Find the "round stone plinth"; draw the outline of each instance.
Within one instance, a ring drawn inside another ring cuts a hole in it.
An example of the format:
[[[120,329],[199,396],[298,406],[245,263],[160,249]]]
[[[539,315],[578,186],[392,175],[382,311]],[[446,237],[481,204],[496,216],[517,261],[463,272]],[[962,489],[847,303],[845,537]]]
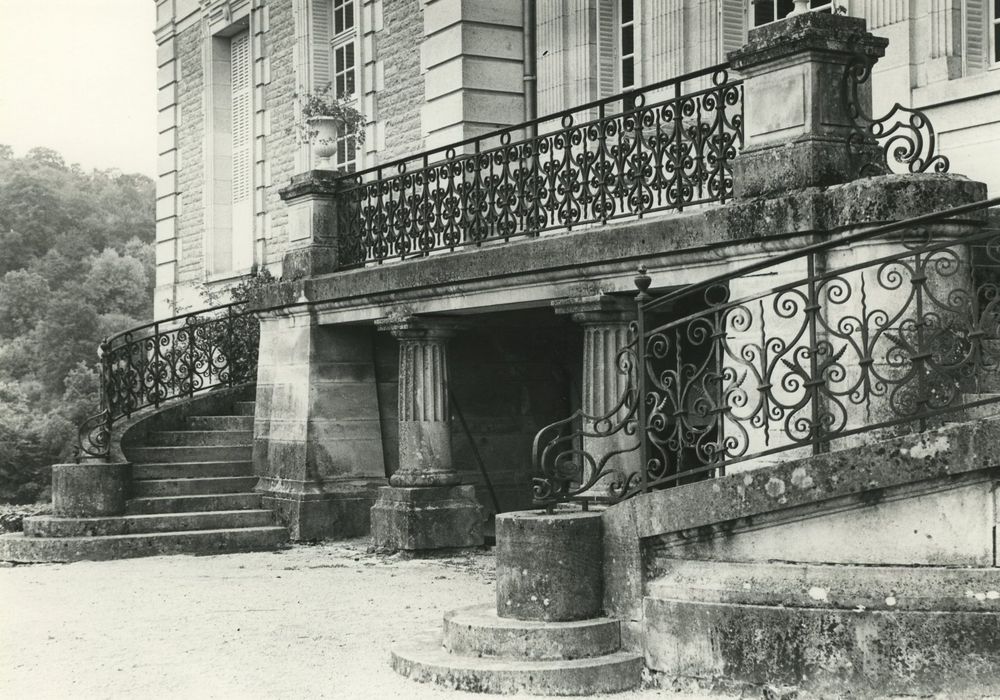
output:
[[[88,462],[52,465],[52,494],[54,515],[58,517],[92,517],[118,515],[124,513],[131,476],[131,463],[111,463],[94,461]]]
[[[534,511],[503,513],[496,517],[497,612],[499,616],[522,620],[569,621],[599,617],[603,606],[603,551],[601,514],[596,512],[567,512],[552,514]]]

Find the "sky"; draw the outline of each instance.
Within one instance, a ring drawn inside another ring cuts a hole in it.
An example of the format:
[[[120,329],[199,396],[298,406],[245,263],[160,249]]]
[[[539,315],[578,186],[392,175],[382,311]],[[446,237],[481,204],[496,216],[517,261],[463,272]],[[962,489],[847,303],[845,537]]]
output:
[[[79,163],[85,170],[114,168],[156,176],[156,47],[153,33],[155,10],[154,0],[0,0],[0,143],[12,146],[16,156],[23,156],[31,147],[44,146],[60,151],[67,163]]]

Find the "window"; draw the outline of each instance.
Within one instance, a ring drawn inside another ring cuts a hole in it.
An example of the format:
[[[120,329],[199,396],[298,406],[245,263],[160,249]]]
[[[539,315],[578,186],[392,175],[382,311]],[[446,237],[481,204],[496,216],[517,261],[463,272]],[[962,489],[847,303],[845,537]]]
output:
[[[334,47],[334,95],[349,100],[355,97],[356,89],[355,62],[355,42],[352,40]]]
[[[334,34],[339,35],[346,31],[353,29],[355,25],[354,16],[354,0],[333,0],[334,22]]]
[[[636,64],[635,43],[635,23],[634,0],[621,0],[620,11],[620,64],[621,86],[623,91],[635,86],[636,82],[635,69]]]
[[[357,76],[358,54],[358,34],[357,30],[355,0],[332,0],[333,20],[333,34],[330,43],[332,54],[332,85],[334,94],[358,107],[358,80]],[[353,136],[338,138],[335,162],[338,170],[342,172],[354,172],[357,165],[357,142]]]
[[[750,13],[752,20],[752,26],[760,26],[786,17],[794,8],[794,0],[751,0],[751,8]],[[810,0],[810,7],[811,11],[831,12],[834,4],[831,0]]]

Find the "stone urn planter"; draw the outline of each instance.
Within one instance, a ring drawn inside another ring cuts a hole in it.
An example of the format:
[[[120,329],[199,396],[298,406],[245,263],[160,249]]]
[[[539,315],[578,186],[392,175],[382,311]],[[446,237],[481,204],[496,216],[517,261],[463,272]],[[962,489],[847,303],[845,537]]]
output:
[[[332,159],[337,151],[337,142],[343,125],[340,117],[330,116],[311,116],[307,120],[313,155],[316,157],[316,169],[335,170],[337,165]]]

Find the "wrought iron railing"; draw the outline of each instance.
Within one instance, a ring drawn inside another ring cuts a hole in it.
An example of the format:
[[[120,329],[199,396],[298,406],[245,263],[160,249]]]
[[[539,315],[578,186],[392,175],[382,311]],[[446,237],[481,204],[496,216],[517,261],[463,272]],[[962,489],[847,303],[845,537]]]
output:
[[[723,202],[733,196],[732,161],[742,146],[743,102],[742,81],[731,79],[726,63],[474,138],[352,174],[342,179],[343,191],[341,254],[349,267],[421,256],[577,226],[711,202]]]
[[[215,387],[235,385],[253,381],[256,376],[259,339],[259,324],[254,311],[248,310],[245,303],[238,302],[175,316],[124,331],[103,341],[100,346],[100,412],[86,420],[78,429],[78,450],[80,455],[105,459],[110,455],[112,431],[115,422],[147,407],[158,407],[171,400],[187,397]]]
[[[847,145],[848,151],[852,156],[859,156],[863,150],[859,147],[867,140],[874,140],[880,146],[880,158],[874,162],[862,157],[858,161],[857,171],[860,176],[874,175],[886,172],[900,173],[949,172],[950,162],[947,157],[937,152],[937,140],[932,122],[923,111],[905,106],[897,102],[882,117],[876,118],[866,113],[862,106],[866,102],[860,98],[859,93],[870,81],[875,59],[859,54],[848,65],[845,71],[842,89],[847,115],[857,126],[857,130],[849,136]]]
[[[548,504],[597,493],[614,502],[647,491],[724,474],[726,469],[838,449],[892,434],[924,430],[944,420],[963,420],[975,408],[1000,401],[1000,229],[985,226],[985,209],[1000,204],[996,199],[873,229],[804,248],[656,298],[649,294],[650,278],[643,273],[637,279],[637,321],[631,325],[630,342],[618,353],[618,371],[627,377],[626,387],[613,407],[600,416],[581,412],[541,429],[534,442],[534,496],[539,503]],[[770,286],[765,279],[793,280]]]

